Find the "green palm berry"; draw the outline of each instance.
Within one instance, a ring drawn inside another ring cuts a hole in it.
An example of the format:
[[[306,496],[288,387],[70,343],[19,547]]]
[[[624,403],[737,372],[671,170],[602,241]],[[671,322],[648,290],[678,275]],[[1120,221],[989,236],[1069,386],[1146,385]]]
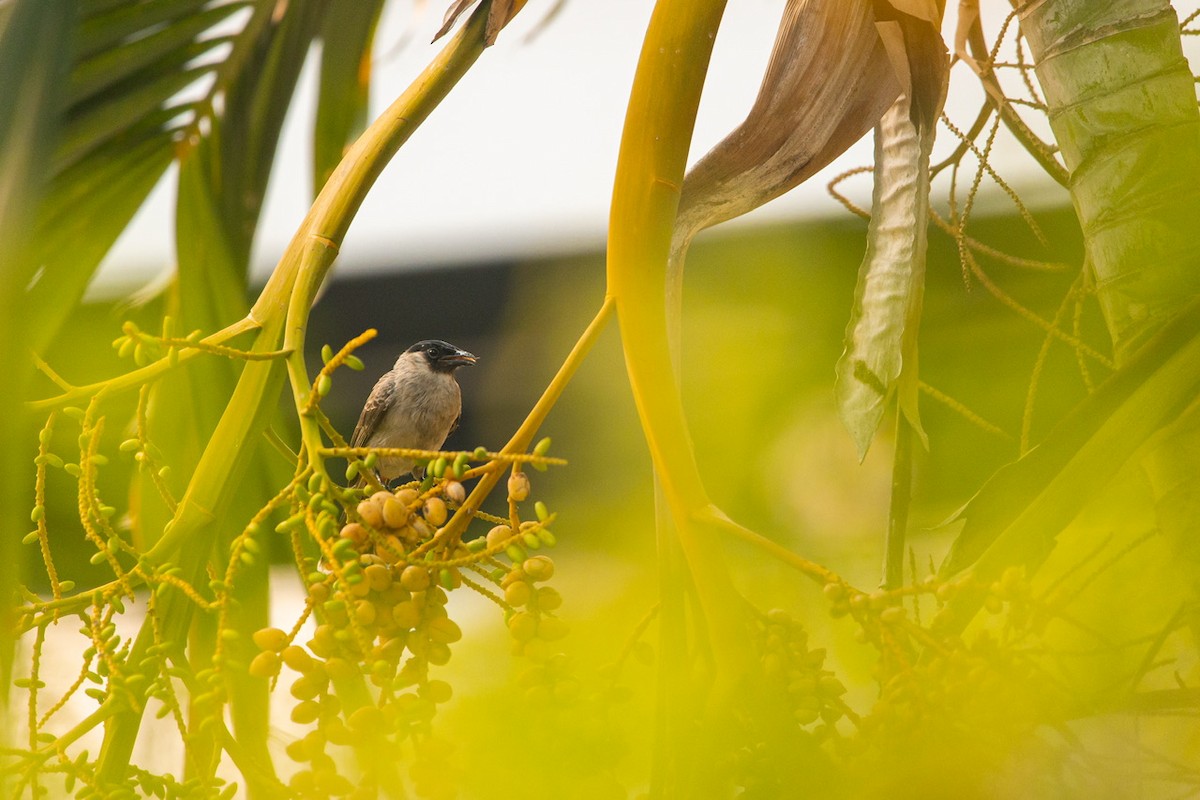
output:
[[[292,710],[290,717],[292,721],[298,724],[308,724],[317,720],[320,713],[320,704],[312,700],[306,700],[297,704]]]
[[[288,644],[288,635],[280,629],[271,627],[267,627],[257,631],[252,635],[252,639],[255,645],[264,651],[281,652]]]
[[[519,607],[526,605],[532,597],[532,588],[529,583],[522,581],[516,581],[508,585],[505,590],[505,600],[510,606]]]
[[[547,611],[552,611],[558,609],[562,604],[562,598],[560,593],[552,587],[548,586],[543,586],[536,589],[536,605],[540,610]]]
[[[430,620],[427,626],[427,633],[432,641],[449,644],[459,641],[462,637],[462,632],[460,627],[452,620],[447,617],[441,617]]]
[[[508,627],[513,638],[520,642],[526,642],[532,639],[537,635],[539,625],[537,617],[528,612],[516,612],[508,622]]]

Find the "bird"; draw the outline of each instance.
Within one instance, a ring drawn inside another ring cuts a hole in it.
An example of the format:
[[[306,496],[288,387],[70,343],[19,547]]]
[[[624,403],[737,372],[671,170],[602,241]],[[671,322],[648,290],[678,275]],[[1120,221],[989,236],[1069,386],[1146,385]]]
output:
[[[477,356],[442,340],[426,339],[413,344],[398,357],[392,369],[379,378],[365,403],[351,438],[351,447],[398,448],[439,450],[450,433],[456,428],[461,415],[461,392],[454,373],[459,367],[477,364]],[[410,458],[379,456],[374,468],[385,485],[408,472],[420,477],[421,468]]]

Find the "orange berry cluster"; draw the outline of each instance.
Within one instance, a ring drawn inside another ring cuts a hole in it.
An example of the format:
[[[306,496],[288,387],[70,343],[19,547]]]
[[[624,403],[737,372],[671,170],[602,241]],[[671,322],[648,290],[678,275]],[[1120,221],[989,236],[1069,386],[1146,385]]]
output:
[[[567,634],[567,624],[550,613],[562,604],[561,594],[546,584],[556,569],[549,556],[527,552],[555,544],[544,505],[537,503],[538,520],[496,525],[487,535],[465,543],[440,535],[454,510],[466,500],[465,487],[450,474],[441,479],[373,493],[356,502],[351,492],[345,521],[338,532],[322,543],[322,566],[308,576],[308,602],[318,623],[313,637],[301,646],[280,629],[262,629],[253,637],[260,651],[249,667],[253,676],[277,677],[285,666],[294,675],[289,689],[296,702],[291,714],[293,722],[314,727],[287,747],[288,756],[305,766],[292,777],[290,787],[302,796],[374,796],[379,777],[368,774],[357,788],[339,774],[329,746],[362,745],[386,740],[390,747],[409,738],[423,748],[432,740],[430,724],[438,706],[452,696],[450,683],[430,678],[430,668],[449,663],[452,645],[462,637],[461,627],[447,614],[447,593],[467,583],[502,605],[515,652],[535,662],[526,689],[533,694],[567,694],[571,683],[552,644]],[[347,709],[336,691],[339,681],[359,680],[364,675],[378,690],[372,703]],[[525,480],[509,481],[510,506],[528,497],[528,477],[516,472]],[[428,797],[443,793],[433,783],[417,792]]]

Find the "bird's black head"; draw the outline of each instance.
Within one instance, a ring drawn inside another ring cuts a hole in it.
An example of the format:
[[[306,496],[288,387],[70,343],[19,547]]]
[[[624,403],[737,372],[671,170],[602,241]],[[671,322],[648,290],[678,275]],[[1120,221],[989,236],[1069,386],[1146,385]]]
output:
[[[475,364],[477,359],[474,355],[442,340],[429,339],[420,341],[411,346],[405,353],[421,354],[432,370],[439,372],[452,372],[458,367]]]

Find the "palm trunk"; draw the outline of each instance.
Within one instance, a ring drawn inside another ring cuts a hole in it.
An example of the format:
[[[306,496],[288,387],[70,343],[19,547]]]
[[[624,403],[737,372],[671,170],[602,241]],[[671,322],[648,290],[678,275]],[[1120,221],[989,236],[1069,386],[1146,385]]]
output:
[[[1200,121],[1191,71],[1183,55],[1177,15],[1167,0],[1032,0],[1018,4],[1021,27],[1035,58],[1038,78],[1046,97],[1050,121],[1070,176],[1069,187],[1084,234],[1086,251],[1119,362],[1200,291],[1200,250],[1195,246],[1194,227],[1200,216]]]

